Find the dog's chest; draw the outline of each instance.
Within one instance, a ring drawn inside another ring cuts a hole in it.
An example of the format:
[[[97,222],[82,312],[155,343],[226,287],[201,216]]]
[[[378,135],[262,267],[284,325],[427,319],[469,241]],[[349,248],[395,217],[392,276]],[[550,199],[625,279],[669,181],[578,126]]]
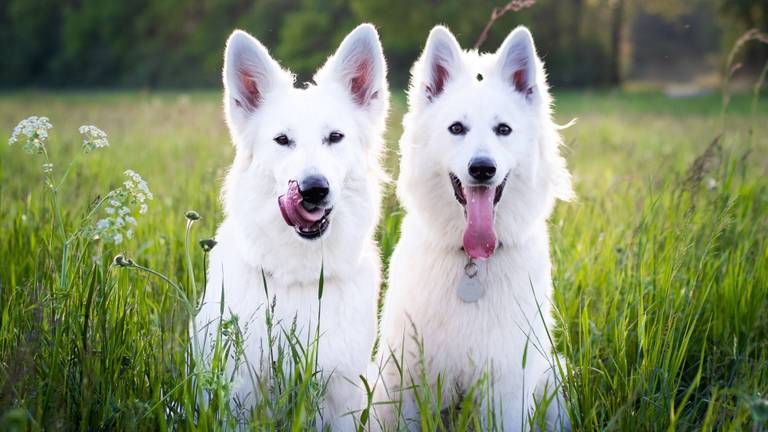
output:
[[[319,285],[302,285],[273,283],[269,288],[269,298],[263,295],[264,304],[269,304],[275,326],[280,332],[293,328],[296,335],[302,343],[314,340],[319,330],[319,360],[321,369],[356,370],[363,368],[369,356],[375,336],[375,301],[372,290],[366,290],[357,286],[354,280],[325,280],[321,299],[319,295]],[[256,340],[266,338],[265,311],[260,315],[263,324],[256,326],[260,334],[254,336]]]
[[[479,364],[487,360],[504,361],[522,353],[529,337],[546,338],[545,326],[550,314],[549,299],[550,284],[549,267],[547,257],[520,259],[517,255],[501,253],[477,267],[472,283],[477,286],[465,287],[467,258],[459,254],[413,253],[414,249],[401,250],[393,259],[391,285],[385,316],[385,332],[391,335],[401,335],[414,327],[424,342],[425,354],[434,362],[443,363],[446,368],[466,364],[469,357]]]

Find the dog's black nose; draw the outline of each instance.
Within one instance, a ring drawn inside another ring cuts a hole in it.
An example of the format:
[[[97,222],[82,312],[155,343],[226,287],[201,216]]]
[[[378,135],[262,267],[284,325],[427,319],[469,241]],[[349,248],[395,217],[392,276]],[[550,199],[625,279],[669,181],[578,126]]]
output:
[[[307,177],[302,180],[299,189],[304,202],[315,205],[320,205],[327,196],[329,192],[329,184],[325,176],[313,175]]]
[[[476,180],[480,182],[486,182],[492,179],[496,171],[496,166],[494,160],[487,157],[479,157],[471,159],[468,169],[470,175]]]

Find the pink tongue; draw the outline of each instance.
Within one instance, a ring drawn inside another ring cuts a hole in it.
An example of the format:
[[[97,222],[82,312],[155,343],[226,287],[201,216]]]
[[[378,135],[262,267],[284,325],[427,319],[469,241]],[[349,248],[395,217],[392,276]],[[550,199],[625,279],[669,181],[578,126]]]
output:
[[[294,179],[289,182],[288,192],[278,197],[278,204],[284,219],[289,226],[296,226],[300,228],[309,229],[324,216],[325,210],[320,207],[312,211],[308,211],[301,205],[302,199],[298,184]]]
[[[463,238],[463,243],[465,251],[469,257],[477,259],[483,259],[488,258],[493,254],[496,244],[496,235],[494,229],[494,207],[495,188],[482,186],[464,188],[464,194],[467,202],[465,207],[467,215],[467,226]]]

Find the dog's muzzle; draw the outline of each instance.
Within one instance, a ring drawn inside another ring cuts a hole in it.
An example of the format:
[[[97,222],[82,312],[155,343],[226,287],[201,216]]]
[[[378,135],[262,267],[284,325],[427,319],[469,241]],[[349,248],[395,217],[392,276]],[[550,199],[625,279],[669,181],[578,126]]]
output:
[[[287,193],[278,196],[278,204],[282,215],[286,223],[294,228],[299,236],[306,239],[316,239],[321,237],[329,227],[330,223],[329,216],[333,208],[327,206],[327,199],[330,190],[326,179],[321,176],[310,176],[302,180],[301,185],[295,180],[289,181]]]

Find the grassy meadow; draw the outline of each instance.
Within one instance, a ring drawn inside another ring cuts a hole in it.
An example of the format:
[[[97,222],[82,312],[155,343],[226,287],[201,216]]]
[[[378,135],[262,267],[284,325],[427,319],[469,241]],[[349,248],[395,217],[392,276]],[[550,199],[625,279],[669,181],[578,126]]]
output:
[[[235,419],[221,400],[226,394],[226,378],[188,364],[188,311],[183,298],[193,298],[192,273],[202,285],[204,256],[196,241],[211,237],[222,216],[218,193],[233,152],[223,120],[219,92],[8,93],[0,95],[0,138],[7,140],[17,122],[31,115],[48,116],[54,125],[47,146],[55,180],[60,178],[73,156],[75,161],[57,193],[61,215],[54,213],[41,156],[24,153],[19,146],[0,145],[0,430],[214,430],[233,427]],[[674,100],[659,93],[592,92],[557,93],[556,116],[562,124],[576,117],[577,123],[564,131],[567,158],[579,199],[559,204],[550,221],[558,324],[552,336],[567,363],[566,396],[574,430],[766,430],[768,423],[768,102],[754,103],[750,94],[733,96],[725,110],[719,94]],[[94,204],[123,182],[126,168],[139,172],[154,193],[146,214],[139,215],[135,236],[117,245],[76,237],[68,245],[66,267],[62,270],[62,232],[73,233]],[[249,425],[255,429],[311,430],[315,417],[302,392],[283,388],[284,394],[250,414]],[[399,213],[389,185],[379,239],[385,261],[396,241]],[[397,174],[397,145],[405,97],[397,94],[390,117],[385,164],[394,178]],[[95,124],[108,133],[110,147],[81,155],[79,125]],[[144,272],[111,265],[118,252],[171,278],[174,286]],[[192,208],[202,216],[190,233],[192,270],[187,266],[185,212]],[[477,425],[477,408],[460,411],[461,422]],[[442,430],[444,425],[427,420],[423,424]],[[215,395],[204,405],[203,391]]]

